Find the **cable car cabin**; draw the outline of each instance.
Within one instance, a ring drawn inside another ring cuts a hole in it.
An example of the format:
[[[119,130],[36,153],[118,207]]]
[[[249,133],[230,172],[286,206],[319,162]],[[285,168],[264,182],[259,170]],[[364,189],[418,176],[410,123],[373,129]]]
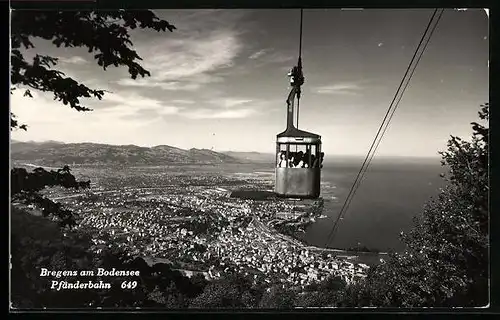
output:
[[[293,127],[282,133],[277,135],[276,154],[276,173],[275,192],[277,196],[291,198],[307,198],[311,199],[319,197],[320,193],[321,165],[321,138],[319,135],[300,130]]]
[[[321,170],[323,158],[323,154],[321,151],[321,138],[319,135],[298,129],[298,122],[299,116],[298,111],[301,93],[301,87],[304,82],[304,76],[302,72],[301,46],[302,42],[302,9],[301,11],[301,20],[299,52],[299,56],[297,66],[293,67],[288,74],[290,80],[291,90],[286,101],[287,105],[287,125],[286,130],[277,135],[276,152],[275,185],[275,194],[279,197],[309,199],[319,198],[320,190]],[[296,115],[297,127],[294,126],[295,108],[294,102],[297,98],[297,111]]]
[[[304,81],[301,69],[301,60],[299,56],[298,66],[293,68],[289,74],[291,84],[292,88],[287,99],[287,127],[285,131],[277,135],[276,153],[275,184],[275,192],[278,197],[309,199],[319,198],[320,190],[321,169],[323,158],[323,154],[321,151],[321,138],[319,135],[298,129],[298,110],[300,95],[300,87]],[[297,97],[297,127],[294,126],[294,112],[295,110],[294,101]]]

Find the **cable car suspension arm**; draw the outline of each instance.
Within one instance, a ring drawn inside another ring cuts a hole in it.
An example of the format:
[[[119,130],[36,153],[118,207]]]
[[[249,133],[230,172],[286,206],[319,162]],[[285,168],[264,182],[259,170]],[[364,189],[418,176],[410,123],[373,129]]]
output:
[[[301,9],[300,25],[299,48],[299,54],[297,66],[294,66],[288,74],[290,78],[290,83],[292,88],[290,92],[286,101],[288,108],[288,113],[293,115],[294,102],[295,97],[297,97],[297,127],[298,125],[298,109],[300,101],[301,93],[301,87],[303,84],[305,79],[303,75],[302,68],[301,52],[302,44],[302,31],[303,13],[303,9]],[[293,126],[293,116],[292,117],[292,121],[291,125]],[[287,124],[290,126],[290,123]]]

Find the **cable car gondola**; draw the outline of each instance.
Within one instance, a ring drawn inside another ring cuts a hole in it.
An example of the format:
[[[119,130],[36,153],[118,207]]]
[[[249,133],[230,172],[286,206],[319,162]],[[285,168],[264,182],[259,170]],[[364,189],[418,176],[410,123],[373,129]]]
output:
[[[293,67],[288,75],[290,78],[291,90],[286,101],[287,105],[287,125],[286,130],[277,135],[276,144],[275,192],[278,197],[290,198],[313,199],[318,198],[320,194],[321,166],[323,159],[323,154],[321,151],[321,137],[320,135],[298,129],[298,113],[297,116],[297,128],[294,124],[295,98],[297,98],[297,114],[300,101],[301,90],[301,86],[304,82],[304,77],[302,71],[301,49],[302,35],[302,9],[301,12],[299,56],[297,66]]]

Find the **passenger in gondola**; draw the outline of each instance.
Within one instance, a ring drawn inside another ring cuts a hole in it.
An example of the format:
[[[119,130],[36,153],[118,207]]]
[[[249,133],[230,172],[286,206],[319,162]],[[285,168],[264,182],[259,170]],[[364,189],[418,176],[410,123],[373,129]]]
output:
[[[299,162],[298,161],[297,167],[300,168],[304,168],[304,162],[305,158],[303,156]]]
[[[311,158],[312,168],[317,168],[319,165],[319,161],[318,157],[317,157],[314,155],[312,155]]]
[[[281,151],[279,155],[280,157],[279,164],[278,162],[278,167],[286,167],[286,151]]]
[[[301,168],[308,168],[309,155],[310,155],[309,151],[306,151],[303,156],[303,158],[300,164],[298,165],[301,165]]]
[[[302,163],[301,163],[303,159],[303,151],[299,151],[296,155],[296,156],[294,160],[294,166],[300,168],[302,168]]]
[[[324,152],[321,152],[320,155],[320,168],[323,168]]]
[[[291,153],[290,152],[290,156],[288,160],[289,164],[290,169],[291,168],[295,167],[295,156],[296,158],[295,152]]]

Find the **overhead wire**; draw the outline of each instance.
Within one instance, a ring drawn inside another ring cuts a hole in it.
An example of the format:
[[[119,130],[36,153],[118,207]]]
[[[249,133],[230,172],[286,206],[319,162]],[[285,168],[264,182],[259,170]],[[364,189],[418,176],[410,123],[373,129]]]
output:
[[[368,167],[374,156],[376,150],[396,110],[416,68],[429,42],[444,11],[444,9],[442,9],[435,23],[415,64],[407,80],[407,77],[418,53],[425,39],[437,13],[438,9],[435,9],[423,34],[412,58],[400,83],[393,99],[386,113],[374,139],[361,167],[352,186],[336,220],[328,236],[325,246],[329,244],[334,237],[340,220],[348,208],[355,194]],[[406,79],[406,84],[403,86]]]
[[[414,73],[419,62],[423,55],[423,53],[426,49],[430,41],[426,41],[421,53],[418,58],[407,80],[405,85],[402,90],[402,92],[399,96],[398,100],[396,102],[395,106],[392,110],[390,115],[381,134],[367,163],[364,169],[356,188],[354,190],[353,195],[350,199],[348,205],[347,203],[346,210],[347,210],[352,200],[354,195],[362,180],[380,144],[384,135],[388,128],[398,106]],[[431,38],[444,11],[444,9],[442,9],[429,35],[429,40]]]
[[[376,144],[366,165],[363,170],[358,182],[355,187],[353,192],[345,207],[344,214],[346,213],[353,199],[356,192],[359,187],[364,176],[367,171],[370,164],[375,154],[386,131],[389,126],[390,122],[396,111],[410,81],[423,54],[426,49],[429,42],[430,41],[426,41],[421,53],[416,61],[416,62],[396,102],[395,106],[392,110],[387,122],[386,122],[383,130]],[[429,35],[429,40],[432,36],[443,13],[444,9],[442,9]]]
[[[444,9],[442,9],[440,14],[430,33],[430,35],[425,44],[424,48],[421,52],[406,83],[398,100],[394,108],[392,108],[392,104],[394,103],[394,99],[393,100],[390,107],[388,111],[392,110],[388,121],[385,122],[386,116],[382,122],[382,126],[386,123],[383,131],[379,139],[378,134],[380,131],[380,127],[374,142],[378,139],[376,143],[375,147],[371,153],[372,147],[366,157],[370,156],[368,161],[365,160],[356,179],[342,208],[327,241],[327,244],[333,240],[339,221],[343,216],[347,210],[356,192],[360,185],[361,181],[365,174],[369,165],[371,162],[384,134],[385,134],[391,119],[395,112],[399,104],[413,74],[420,60],[441,17],[443,13]],[[418,53],[421,44],[420,42],[417,48],[416,53]],[[431,23],[437,10],[436,9],[430,21]],[[400,86],[394,98],[397,98],[399,92]],[[428,28],[427,28],[423,38],[424,39],[427,32]],[[413,61],[408,65],[411,66]],[[403,81],[406,79],[403,77]]]

